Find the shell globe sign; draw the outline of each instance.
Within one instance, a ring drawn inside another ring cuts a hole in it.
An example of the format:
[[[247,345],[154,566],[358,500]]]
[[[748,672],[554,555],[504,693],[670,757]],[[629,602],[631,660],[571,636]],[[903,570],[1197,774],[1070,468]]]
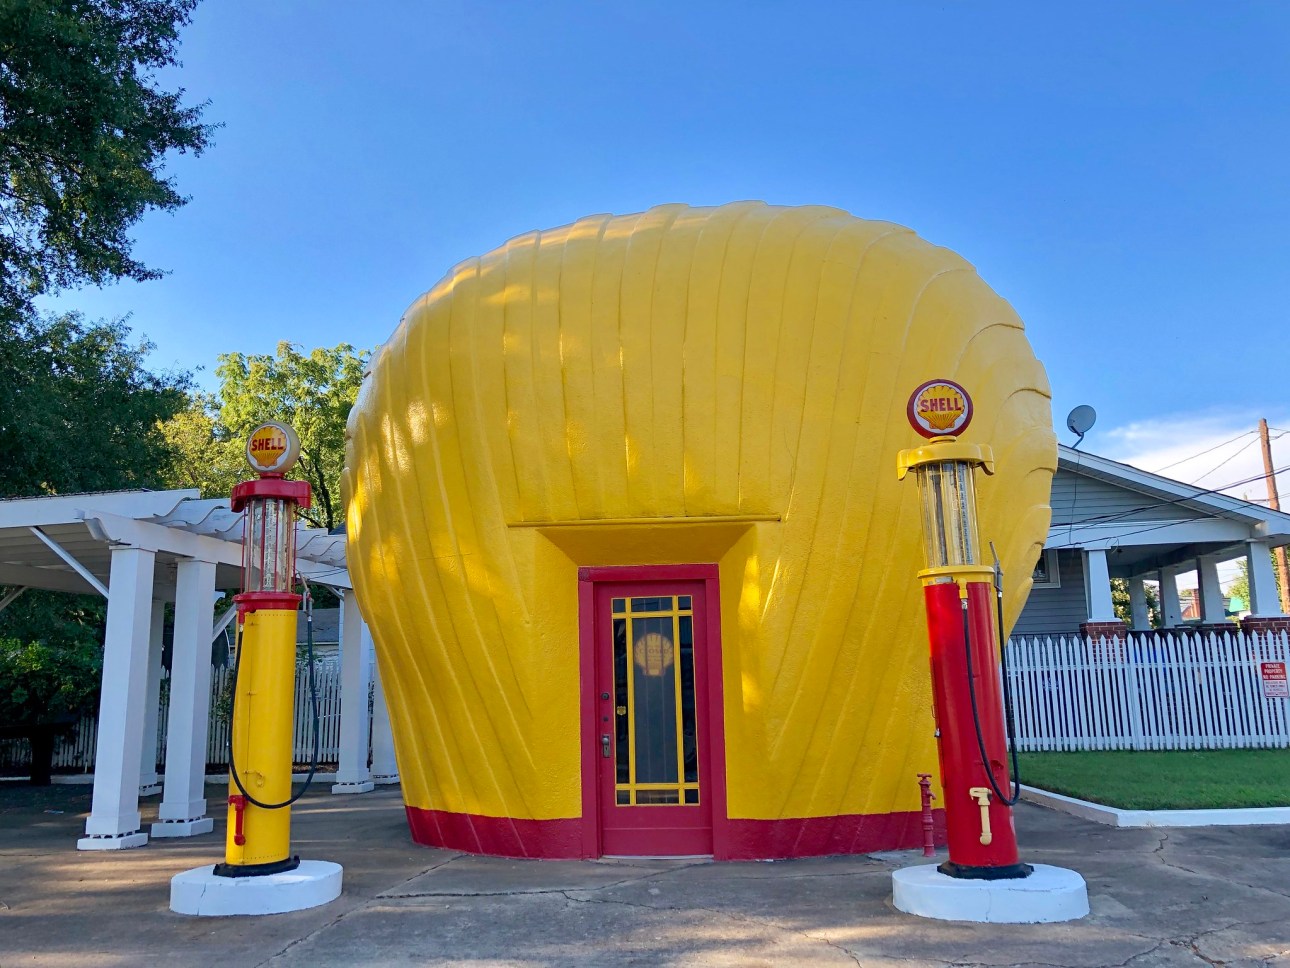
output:
[[[350,419],[345,477],[350,570],[374,639],[389,704],[410,827],[417,842],[488,853],[544,857],[683,854],[762,858],[908,847],[921,842],[917,773],[937,770],[919,569],[923,567],[918,497],[893,474],[896,453],[925,437],[961,434],[993,448],[998,472],[980,484],[980,525],[1012,577],[1004,603],[1008,623],[1019,613],[1049,522],[1048,494],[1056,460],[1048,384],[1014,311],[958,256],[890,223],[862,220],[837,209],[741,203],[709,208],[669,205],[631,216],[597,216],[519,238],[458,266],[411,306],[376,358]]]

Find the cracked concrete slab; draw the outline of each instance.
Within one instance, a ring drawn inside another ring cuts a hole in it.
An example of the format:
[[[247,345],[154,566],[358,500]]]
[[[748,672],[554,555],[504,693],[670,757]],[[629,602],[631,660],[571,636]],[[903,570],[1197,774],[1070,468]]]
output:
[[[258,918],[188,918],[168,912],[168,882],[173,873],[219,859],[224,818],[217,812],[217,832],[188,840],[160,841],[133,851],[81,853],[73,849],[90,802],[87,788],[63,787],[45,791],[0,784],[0,968],[172,964],[207,966],[455,965],[459,966],[632,965],[861,965],[871,968],[1058,966],[1062,968],[1290,967],[1290,829],[1279,827],[1160,829],[1109,828],[1023,803],[1015,816],[1025,859],[1078,869],[1088,881],[1092,913],[1082,921],[1056,925],[987,925],[925,921],[891,908],[890,870],[924,861],[918,852],[741,864],[626,859],[590,862],[549,862],[477,857],[411,845],[397,789],[341,798],[310,792],[294,812],[293,845],[303,856],[340,862],[346,869],[341,899],[315,910]],[[145,822],[155,810],[155,800],[145,801]]]

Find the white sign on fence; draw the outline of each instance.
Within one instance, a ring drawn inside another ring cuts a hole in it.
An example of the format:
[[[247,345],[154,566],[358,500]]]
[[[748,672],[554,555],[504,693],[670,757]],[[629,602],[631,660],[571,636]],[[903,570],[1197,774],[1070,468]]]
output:
[[[1290,689],[1287,682],[1287,671],[1285,662],[1262,662],[1261,667],[1261,673],[1263,688],[1263,694],[1265,698],[1290,698]]]

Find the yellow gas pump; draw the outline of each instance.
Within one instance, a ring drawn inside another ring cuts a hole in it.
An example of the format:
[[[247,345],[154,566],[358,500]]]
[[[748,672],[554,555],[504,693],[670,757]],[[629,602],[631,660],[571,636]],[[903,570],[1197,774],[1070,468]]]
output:
[[[214,869],[217,876],[240,877],[279,873],[297,868],[300,858],[290,855],[290,835],[296,624],[301,597],[294,593],[296,508],[310,506],[310,484],[284,478],[299,456],[299,439],[289,425],[270,421],[253,430],[246,447],[247,461],[260,477],[233,487],[232,510],[245,512],[243,547],[243,591],[235,597],[239,633],[235,669],[230,752],[229,814],[225,862]]]
[[[229,809],[224,862],[185,872],[172,878],[171,909],[181,913],[208,915],[277,913],[311,907],[333,900],[341,891],[342,868],[332,862],[303,861],[290,850],[291,806],[304,791],[292,796],[293,742],[297,613],[302,597],[294,592],[296,569],[295,529],[297,508],[310,506],[310,484],[284,478],[299,456],[300,442],[291,426],[269,421],[256,428],[249,437],[245,456],[258,478],[235,485],[231,497],[232,510],[244,512],[241,593],[235,596],[239,639],[235,657],[230,752]],[[315,721],[315,762],[318,729]]]

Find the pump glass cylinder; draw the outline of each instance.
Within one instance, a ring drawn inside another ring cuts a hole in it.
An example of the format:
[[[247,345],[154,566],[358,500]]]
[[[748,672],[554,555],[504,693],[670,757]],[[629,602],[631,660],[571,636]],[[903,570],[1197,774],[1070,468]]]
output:
[[[294,502],[278,498],[258,498],[250,501],[247,506],[243,555],[243,592],[291,592],[293,584],[295,551]]]
[[[973,465],[964,461],[944,461],[924,464],[915,468],[922,510],[926,568],[935,568],[979,564],[980,558]]]

